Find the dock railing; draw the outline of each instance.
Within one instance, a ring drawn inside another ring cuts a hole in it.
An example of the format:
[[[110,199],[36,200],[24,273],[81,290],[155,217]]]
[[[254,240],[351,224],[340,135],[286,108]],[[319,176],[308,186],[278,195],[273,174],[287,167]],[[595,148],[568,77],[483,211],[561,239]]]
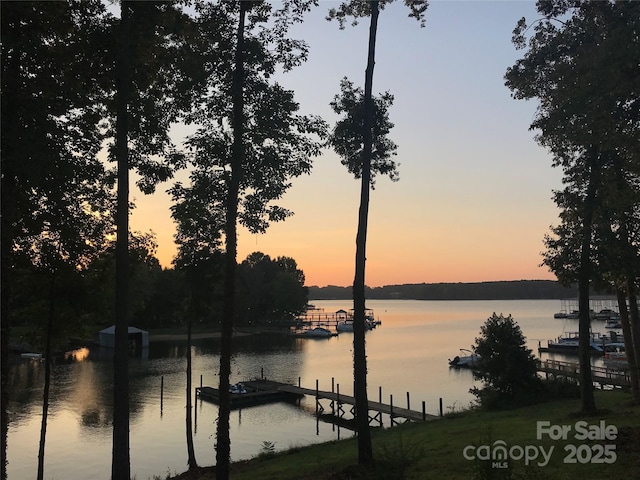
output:
[[[568,378],[580,380],[580,366],[578,363],[548,359],[540,361],[538,371],[542,372],[549,378]],[[622,369],[612,368],[604,366],[592,366],[591,367],[593,382],[602,385],[608,385],[622,387],[627,387],[631,385],[630,376],[629,371]]]

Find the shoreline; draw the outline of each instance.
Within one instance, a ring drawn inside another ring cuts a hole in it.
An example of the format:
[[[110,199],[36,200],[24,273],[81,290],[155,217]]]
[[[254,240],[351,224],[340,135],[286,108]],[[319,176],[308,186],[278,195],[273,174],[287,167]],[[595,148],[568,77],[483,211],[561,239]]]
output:
[[[187,341],[187,333],[183,333],[164,334],[160,333],[156,334],[149,332],[149,342],[176,341]],[[244,337],[263,334],[289,334],[289,331],[277,330],[267,330],[263,329],[247,330],[243,328],[242,330],[233,330],[233,337]],[[192,340],[211,339],[221,339],[221,332],[216,332],[192,333]]]

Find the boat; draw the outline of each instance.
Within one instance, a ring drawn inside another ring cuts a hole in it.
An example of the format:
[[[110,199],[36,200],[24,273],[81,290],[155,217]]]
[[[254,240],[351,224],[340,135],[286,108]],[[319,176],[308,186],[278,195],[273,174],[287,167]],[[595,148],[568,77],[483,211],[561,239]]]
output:
[[[307,330],[301,333],[300,336],[306,337],[321,338],[328,338],[337,335],[337,334],[328,329],[321,327],[315,327],[315,328]]]
[[[561,311],[554,314],[554,318],[557,319],[566,319],[568,315],[566,310],[561,310]]]
[[[540,352],[549,352],[562,353],[577,354],[579,346],[579,332],[567,332],[556,339],[547,341],[547,348],[540,347]],[[598,332],[590,332],[590,349],[592,353],[601,355],[604,354],[606,344],[617,343],[617,336],[615,332],[611,332],[611,335],[602,334]]]
[[[381,320],[375,320],[373,309],[369,308],[365,308],[365,329],[370,330],[381,324]],[[346,317],[345,321],[340,323],[347,323],[352,322],[355,317],[355,313],[354,309],[350,309]],[[342,330],[345,331],[353,331],[351,330]]]
[[[36,353],[26,352],[25,353],[21,353],[21,359],[38,360],[42,360],[44,356],[40,353]]]
[[[602,320],[618,319],[620,318],[619,313],[611,309],[603,309],[595,315],[595,319]]]
[[[338,332],[354,332],[353,319],[347,319],[347,320],[337,323],[336,328]],[[367,317],[365,320],[365,330],[373,330],[376,326],[380,324],[380,321],[375,321],[374,319]]]
[[[579,310],[571,310],[567,315],[565,318],[570,319],[579,319]],[[589,311],[589,315],[592,320],[596,318],[596,314],[594,310],[590,309]]]
[[[460,349],[461,355],[458,355],[453,358],[448,360],[450,367],[455,368],[464,368],[475,369],[480,359],[479,355],[467,349]]]
[[[338,332],[353,332],[354,330],[353,325],[353,321],[345,321],[337,324],[336,328]]]
[[[621,319],[612,317],[605,320],[605,328],[612,329],[621,329],[622,327]]]
[[[239,384],[233,384],[229,385],[229,392],[233,394],[246,394],[247,392],[246,388],[245,387],[242,383],[237,383]]]
[[[627,360],[626,354],[625,347],[624,343],[618,342],[614,342],[616,343],[611,343],[605,346],[604,353],[604,357],[606,360],[625,361]]]

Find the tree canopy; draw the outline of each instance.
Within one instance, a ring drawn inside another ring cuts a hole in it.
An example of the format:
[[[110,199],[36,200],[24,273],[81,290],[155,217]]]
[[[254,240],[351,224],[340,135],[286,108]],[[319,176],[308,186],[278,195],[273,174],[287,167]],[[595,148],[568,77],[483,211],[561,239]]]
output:
[[[517,99],[536,99],[540,102],[531,128],[539,131],[535,139],[552,153],[553,165],[563,169],[565,189],[554,193],[554,199],[561,209],[561,225],[552,228],[553,236],[546,236],[544,262],[566,284],[577,281],[578,256],[588,184],[591,172],[598,172],[597,185],[591,185],[597,197],[594,201],[591,262],[596,268],[593,275],[595,279],[611,278],[612,270],[620,270],[621,264],[615,266],[611,253],[617,251],[617,257],[638,270],[640,194],[640,87],[637,81],[640,71],[637,59],[640,54],[640,40],[638,34],[640,7],[636,2],[579,2],[539,2],[538,11],[544,17],[529,26],[523,18],[514,32],[514,43],[521,48],[528,48],[524,56],[506,71],[506,83]],[[534,32],[528,40],[526,36],[532,26]]]
[[[521,401],[528,396],[533,397],[540,381],[537,376],[537,362],[530,349],[526,348],[526,340],[519,326],[511,316],[498,315],[494,312],[481,327],[480,336],[475,339],[474,353],[478,355],[477,368],[474,372],[474,377],[480,379],[485,383],[482,389],[475,387],[471,390],[484,406],[491,407],[507,405],[517,400]]]
[[[327,142],[341,158],[342,164],[358,179],[362,177],[363,135],[363,131],[365,127],[365,103],[363,90],[344,77],[340,83],[341,95],[336,95],[330,105],[335,113],[342,116],[336,123]],[[393,126],[389,119],[388,109],[393,105],[393,97],[388,91],[372,99],[373,103],[372,145],[371,160],[371,185],[375,185],[375,178],[376,174],[387,175],[393,181],[397,181],[399,177],[397,165],[393,158],[396,154],[397,146],[388,136]]]
[[[308,298],[304,273],[299,269],[295,260],[289,257],[278,257],[274,259],[260,252],[253,252],[239,266],[239,285],[238,298],[239,316],[243,322],[280,323],[288,324],[295,316],[305,311]]]
[[[554,192],[554,200],[560,208],[561,225],[552,228],[553,235],[545,236],[544,262],[565,285],[577,281],[579,290],[580,330],[579,354],[582,409],[586,414],[596,411],[593,393],[589,353],[589,291],[592,284],[626,292],[631,304],[635,304],[640,258],[638,219],[640,208],[639,154],[640,150],[639,66],[637,59],[640,54],[640,3],[631,1],[603,2],[557,0],[538,2],[537,10],[544,17],[534,23],[534,33],[527,39],[529,28],[525,19],[521,19],[514,31],[514,44],[520,48],[529,47],[524,56],[508,69],[505,78],[516,99],[537,98],[539,105],[531,128],[539,130],[536,140],[551,152],[554,166],[563,168],[565,189]],[[636,329],[629,329],[626,341],[630,351],[635,350],[630,342],[640,344],[640,324],[637,309],[633,308],[630,315]],[[636,367],[632,365],[633,375],[636,379]],[[640,363],[640,353],[635,362]]]

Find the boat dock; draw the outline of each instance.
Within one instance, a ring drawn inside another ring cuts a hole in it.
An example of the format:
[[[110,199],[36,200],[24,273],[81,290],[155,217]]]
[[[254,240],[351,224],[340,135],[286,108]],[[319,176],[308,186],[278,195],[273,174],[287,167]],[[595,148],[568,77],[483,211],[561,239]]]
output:
[[[248,393],[231,393],[231,407],[236,408],[282,401],[294,401],[306,396],[313,396],[316,400],[315,411],[318,418],[335,423],[350,423],[349,418],[344,416],[349,412],[355,419],[355,397],[340,393],[339,383],[337,387],[332,379],[332,391],[323,391],[319,389],[317,379],[315,389],[301,387],[299,381],[297,386],[264,379],[253,380],[241,382]],[[391,420],[391,426],[398,424],[399,420],[410,421],[430,421],[442,417],[442,400],[440,400],[440,416],[426,414],[426,405],[423,400],[421,411],[411,410],[409,392],[406,396],[407,409],[393,404],[393,395],[391,395],[388,404],[382,402],[382,389],[379,387],[379,402],[369,400],[368,404],[369,414],[369,423],[376,423],[382,426],[383,414],[388,415]],[[196,388],[196,396],[203,400],[219,403],[218,389],[200,386]],[[329,402],[327,407],[331,413],[326,413],[322,401]]]
[[[580,367],[578,363],[554,360],[544,360],[539,363],[538,371],[544,373],[547,379],[570,379],[579,381],[580,377]],[[631,385],[629,370],[624,370],[606,367],[591,366],[593,382],[600,385],[601,387],[608,386],[627,388]]]
[[[240,382],[245,387],[246,393],[230,393],[232,409],[284,401],[296,401],[304,395],[293,392],[288,392],[279,388],[284,384],[263,379]],[[202,386],[195,389],[196,397],[219,405],[219,389],[207,386]]]
[[[335,329],[339,324],[353,322],[354,314],[353,309],[347,311],[342,309],[332,313],[326,313],[321,310],[316,309],[314,310],[309,310],[306,312],[297,316],[294,323],[299,326],[318,327],[332,327]],[[365,308],[365,321],[370,329],[381,324],[381,320],[375,320],[373,309]]]
[[[346,423],[345,414],[346,414],[345,405],[349,406],[348,412],[355,418],[355,397],[340,393],[339,384],[336,386],[332,379],[332,391],[323,391],[319,389],[317,379],[315,389],[303,388],[299,386],[284,385],[280,388],[285,391],[300,393],[316,398],[316,416],[337,423]],[[369,413],[369,423],[377,423],[382,426],[382,414],[388,415],[391,420],[391,426],[398,424],[398,418],[407,421],[430,421],[439,418],[439,416],[426,414],[426,402],[422,401],[422,411],[411,410],[409,393],[407,391],[407,408],[399,407],[393,403],[393,395],[390,395],[390,400],[388,404],[382,403],[382,389],[379,387],[379,401],[368,401],[368,412],[374,412],[373,416]],[[331,413],[327,414],[321,400],[328,400]],[[440,406],[440,417],[443,410]]]

